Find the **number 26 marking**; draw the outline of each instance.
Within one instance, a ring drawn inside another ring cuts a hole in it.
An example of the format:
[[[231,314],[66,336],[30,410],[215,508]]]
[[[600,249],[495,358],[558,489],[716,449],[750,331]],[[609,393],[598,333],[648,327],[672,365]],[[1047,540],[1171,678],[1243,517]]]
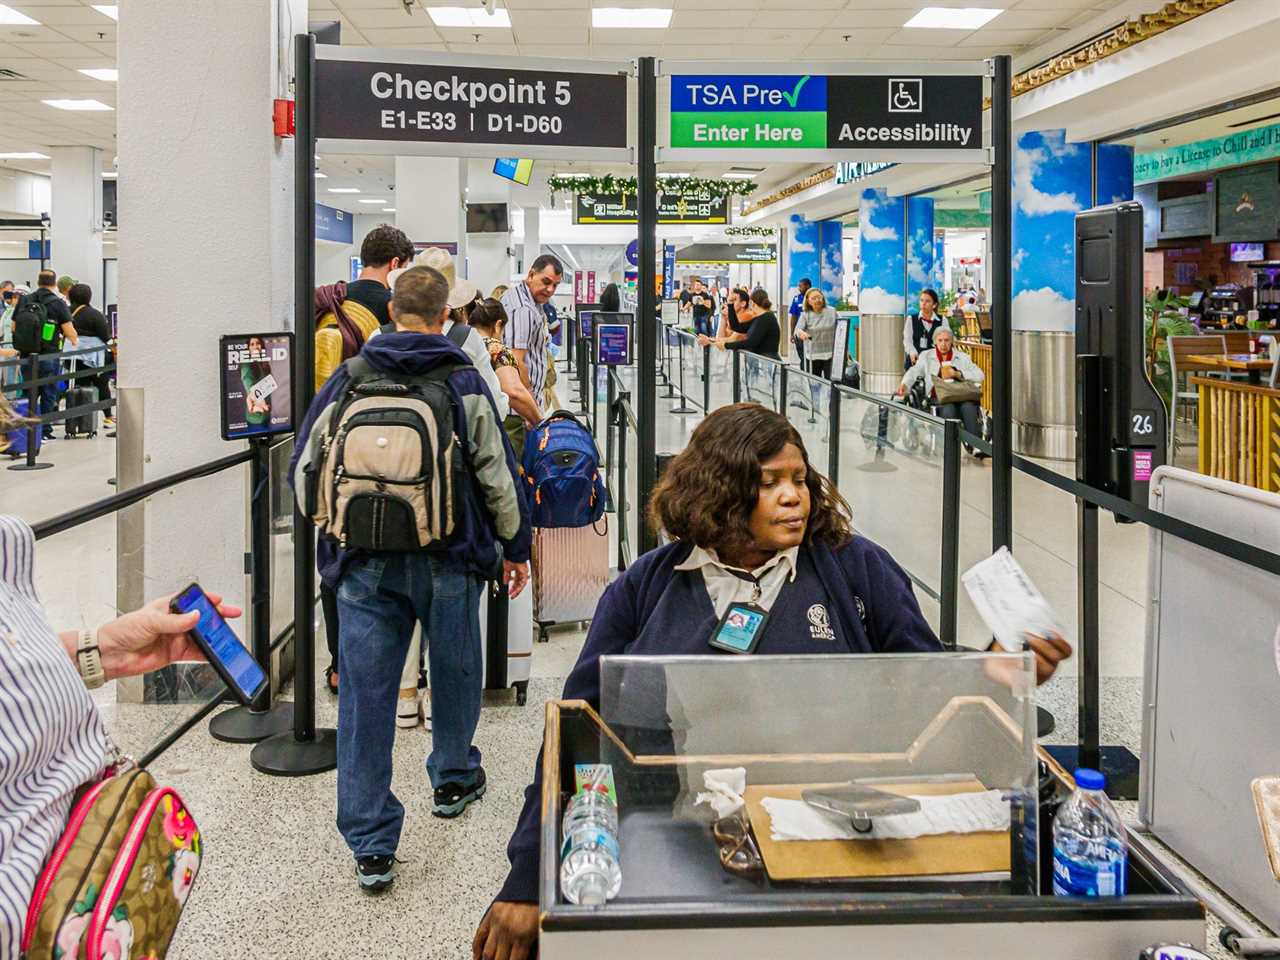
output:
[[[1145,436],[1154,433],[1154,426],[1152,422],[1152,416],[1149,414],[1136,414],[1132,416],[1132,432],[1134,435]]]

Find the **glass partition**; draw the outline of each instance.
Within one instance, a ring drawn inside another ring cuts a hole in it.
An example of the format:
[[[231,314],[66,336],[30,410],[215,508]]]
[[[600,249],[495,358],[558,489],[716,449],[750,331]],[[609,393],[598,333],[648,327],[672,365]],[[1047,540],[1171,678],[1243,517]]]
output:
[[[694,898],[754,898],[804,889],[848,896],[849,890],[1005,894],[1037,892],[1033,670],[1030,654],[804,656],[800,657],[608,657],[601,659],[601,731],[596,745],[579,737],[563,745],[559,760],[561,781],[571,793],[578,763],[608,762],[618,802],[622,881],[617,903]],[[714,808],[701,793],[742,798],[741,808]]]
[[[829,458],[830,415],[832,383],[828,380],[805,373],[798,368],[792,366],[787,372],[786,417],[802,436],[812,465],[820,472],[825,474],[828,470]]]
[[[841,391],[840,475],[834,480],[852,508],[855,530],[887,549],[923,590],[937,598],[941,585],[942,480],[944,448],[943,421],[899,404],[882,404],[855,392]]]
[[[709,357],[711,386],[710,395],[710,409],[714,410],[733,403],[733,352],[726,350],[712,349]]]
[[[742,350],[739,365],[740,397],[743,402],[756,402],[775,410],[779,410],[781,378],[783,364]]]

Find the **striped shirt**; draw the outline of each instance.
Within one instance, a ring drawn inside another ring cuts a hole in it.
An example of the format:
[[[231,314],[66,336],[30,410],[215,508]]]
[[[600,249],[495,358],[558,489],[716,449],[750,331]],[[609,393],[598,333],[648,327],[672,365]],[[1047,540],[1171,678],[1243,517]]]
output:
[[[0,516],[0,960],[17,959],[25,915],[37,878],[66,825],[76,788],[96,778],[106,765],[112,750],[106,729],[72,661],[46,617],[35,592],[33,577],[35,541],[30,527],[14,517]]]
[[[534,300],[526,281],[522,280],[513,285],[503,296],[501,302],[509,318],[504,331],[504,343],[511,348],[526,351],[524,361],[528,370],[532,395],[541,403],[545,393],[547,374],[549,333],[547,327],[547,317],[543,307]]]

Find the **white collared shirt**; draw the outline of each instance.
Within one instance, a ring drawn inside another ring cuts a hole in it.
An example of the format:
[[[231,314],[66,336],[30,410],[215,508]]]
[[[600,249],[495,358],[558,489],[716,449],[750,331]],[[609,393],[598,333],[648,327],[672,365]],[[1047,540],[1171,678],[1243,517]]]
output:
[[[754,570],[748,571],[728,565],[719,560],[714,551],[695,546],[687,559],[673,568],[680,571],[701,571],[706,589],[717,617],[723,617],[732,603],[752,603],[766,611],[770,610],[786,583],[794,581],[798,573],[797,561],[799,546],[775,554],[769,561]],[[738,576],[731,570],[750,577]]]

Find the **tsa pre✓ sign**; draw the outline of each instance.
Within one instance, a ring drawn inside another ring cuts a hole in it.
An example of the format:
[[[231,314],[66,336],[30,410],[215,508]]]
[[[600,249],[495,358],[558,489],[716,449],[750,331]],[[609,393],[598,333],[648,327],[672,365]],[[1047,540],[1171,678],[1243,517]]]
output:
[[[877,75],[764,75],[760,76],[672,75],[670,145],[675,150],[757,151],[762,150],[843,150],[923,160],[932,152],[971,152],[975,160],[984,159],[982,139],[983,78],[978,75],[915,75],[905,73]]]

